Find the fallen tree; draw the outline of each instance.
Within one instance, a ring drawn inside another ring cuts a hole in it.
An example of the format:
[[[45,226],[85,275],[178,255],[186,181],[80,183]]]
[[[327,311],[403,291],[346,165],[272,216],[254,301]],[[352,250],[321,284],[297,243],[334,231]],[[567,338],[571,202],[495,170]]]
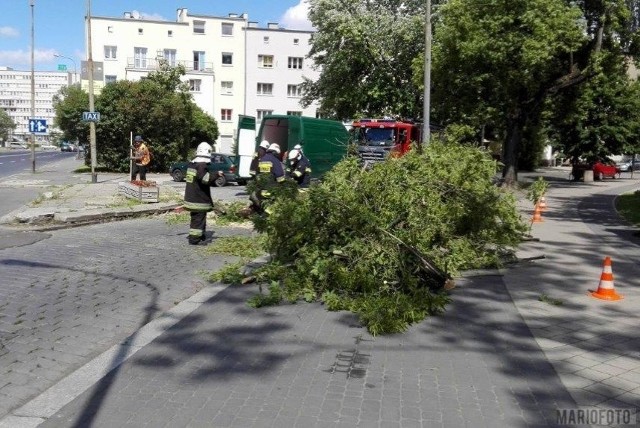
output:
[[[276,190],[270,216],[254,218],[255,229],[266,235],[266,248],[273,260],[255,274],[260,281],[272,281],[269,294],[256,296],[250,303],[254,306],[276,303],[282,299],[324,302],[329,310],[353,310],[372,334],[404,331],[409,325],[443,309],[449,298],[444,290],[461,270],[499,266],[505,255],[513,251],[526,229],[515,207],[515,200],[511,193],[494,185],[497,164],[482,150],[455,144],[430,144],[421,154],[415,150],[400,158],[390,159],[364,171],[355,158],[344,159],[321,182],[302,194],[293,186],[286,185]]]

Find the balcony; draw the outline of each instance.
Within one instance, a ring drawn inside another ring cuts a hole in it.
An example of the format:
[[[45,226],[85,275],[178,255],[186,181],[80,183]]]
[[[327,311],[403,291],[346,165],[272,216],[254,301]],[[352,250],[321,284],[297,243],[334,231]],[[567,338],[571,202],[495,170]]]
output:
[[[140,58],[128,57],[127,62],[126,69],[133,71],[154,71],[159,69],[161,63],[166,62],[166,60],[162,58]],[[213,74],[213,62],[183,61],[175,61],[175,66],[182,65],[185,67],[187,73],[191,74],[195,73],[208,74]]]

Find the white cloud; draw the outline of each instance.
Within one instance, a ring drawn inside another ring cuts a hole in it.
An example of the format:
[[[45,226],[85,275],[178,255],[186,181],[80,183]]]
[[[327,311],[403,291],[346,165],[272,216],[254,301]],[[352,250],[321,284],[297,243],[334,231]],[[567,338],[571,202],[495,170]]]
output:
[[[280,20],[280,25],[287,29],[306,30],[315,30],[308,18],[308,4],[307,0],[300,0],[299,4],[288,9]]]
[[[25,70],[30,68],[31,64],[31,53],[29,49],[23,50],[16,50],[0,51],[0,65],[8,65],[13,68]],[[37,48],[34,52],[34,63],[46,63],[55,59],[54,54],[57,53],[54,49],[39,50]]]
[[[19,36],[19,32],[16,28],[5,26],[1,27],[0,28],[0,37],[15,37]]]

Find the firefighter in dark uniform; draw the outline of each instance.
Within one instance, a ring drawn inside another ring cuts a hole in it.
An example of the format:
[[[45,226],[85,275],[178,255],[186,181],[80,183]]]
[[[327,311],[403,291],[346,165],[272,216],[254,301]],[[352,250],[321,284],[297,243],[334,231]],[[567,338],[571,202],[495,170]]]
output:
[[[289,152],[288,156],[290,164],[288,172],[288,176],[292,178],[298,185],[300,189],[304,189],[309,188],[311,176],[311,165],[308,159],[304,155],[301,150],[295,148]]]
[[[252,178],[255,179],[258,172],[258,165],[261,158],[265,155],[268,148],[269,148],[270,144],[267,140],[263,140],[260,144],[257,151],[254,154],[251,162],[250,167],[249,173]]]
[[[186,185],[184,199],[184,208],[190,212],[190,227],[188,237],[189,244],[196,245],[205,241],[206,221],[206,217],[208,212],[213,210],[213,202],[210,192],[210,188],[216,178],[208,170],[208,165],[211,161],[212,147],[207,142],[203,142],[198,145],[196,152],[196,156],[188,165],[185,179]]]
[[[268,214],[268,210],[263,203],[271,197],[270,189],[274,186],[285,181],[285,174],[284,167],[280,158],[279,158],[281,151],[279,145],[274,143],[269,146],[265,155],[260,160],[258,167],[258,174],[261,187],[257,193],[259,205],[258,208],[259,211],[266,211]]]

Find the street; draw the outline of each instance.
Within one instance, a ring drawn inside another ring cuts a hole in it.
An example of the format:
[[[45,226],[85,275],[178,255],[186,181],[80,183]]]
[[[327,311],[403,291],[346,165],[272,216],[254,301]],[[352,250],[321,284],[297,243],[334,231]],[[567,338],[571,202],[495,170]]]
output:
[[[32,167],[31,160],[31,152],[27,150],[11,150],[13,151],[0,152],[0,179],[26,170],[30,172]],[[36,173],[39,167],[64,159],[71,158],[75,158],[76,153],[71,152],[49,151],[36,151]]]

